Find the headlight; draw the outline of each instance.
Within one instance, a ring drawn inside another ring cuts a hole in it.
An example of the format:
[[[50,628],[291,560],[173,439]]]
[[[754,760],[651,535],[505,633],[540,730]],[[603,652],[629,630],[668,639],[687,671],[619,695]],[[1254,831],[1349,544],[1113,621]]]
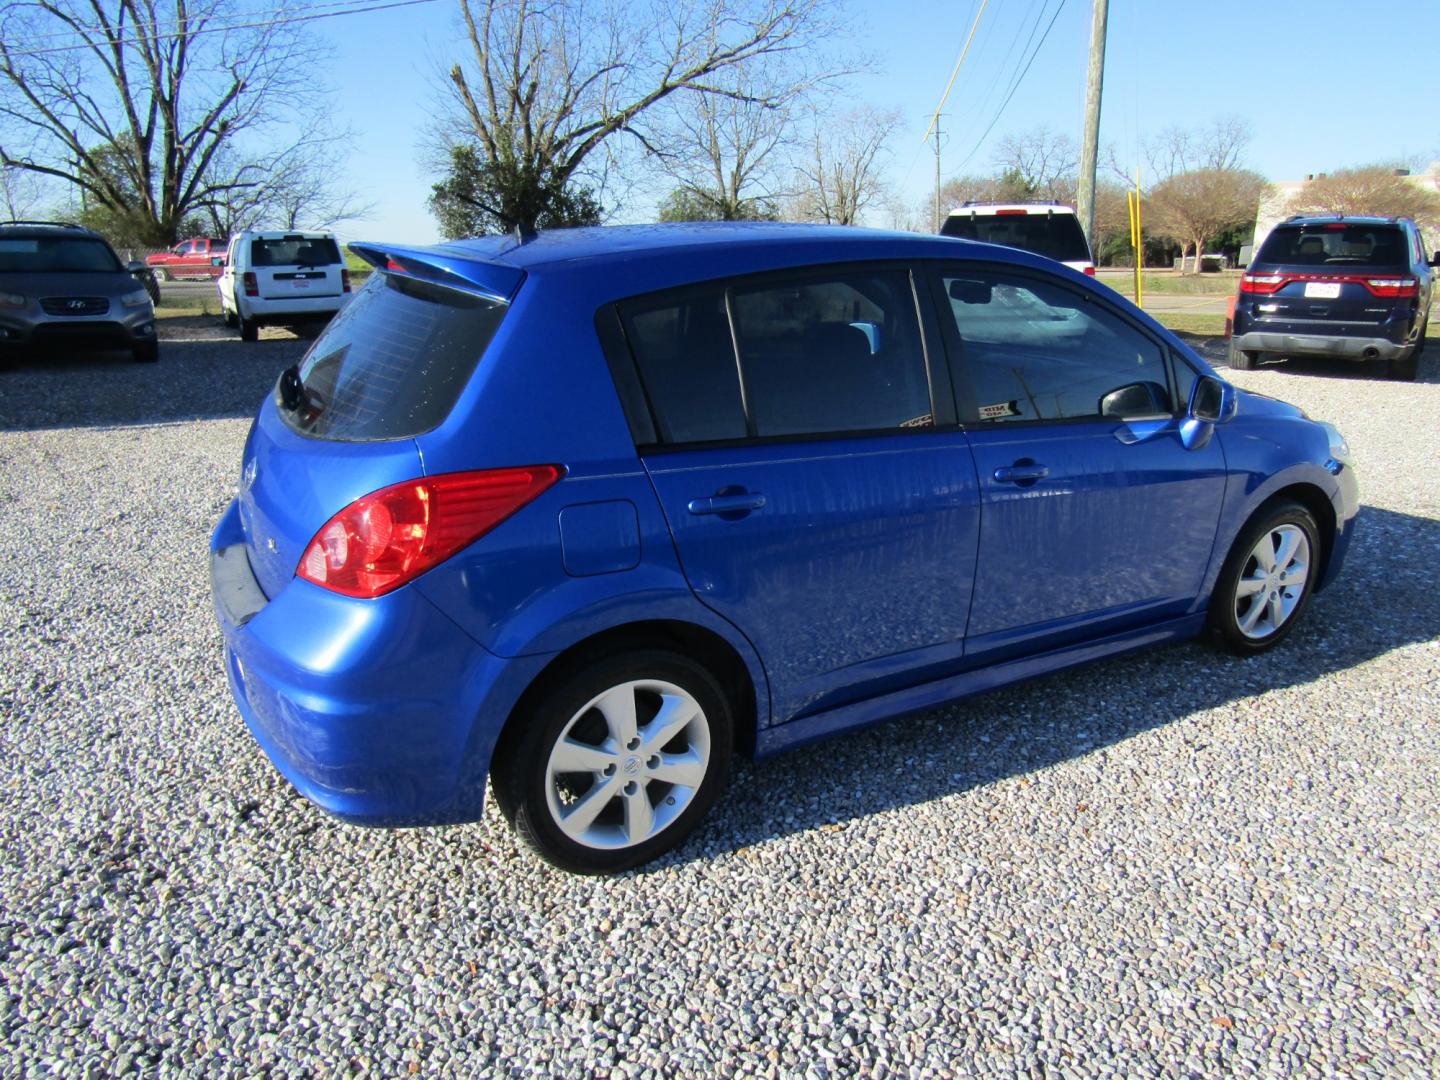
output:
[[[1339,430],[1332,424],[1323,421],[1319,424],[1326,432],[1329,442],[1329,451],[1332,458],[1347,465],[1352,464],[1351,451],[1345,438]]]
[[[13,309],[20,309],[25,307],[28,302],[26,297],[22,295],[0,292],[0,308]]]
[[[125,295],[120,298],[123,306],[129,308],[141,307],[149,303],[149,294],[142,289]]]

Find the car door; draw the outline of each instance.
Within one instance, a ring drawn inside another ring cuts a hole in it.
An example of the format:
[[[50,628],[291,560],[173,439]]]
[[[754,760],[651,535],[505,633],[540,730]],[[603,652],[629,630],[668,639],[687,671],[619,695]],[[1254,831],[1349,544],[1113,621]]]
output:
[[[686,577],[698,598],[749,637],[767,670],[776,722],[932,678],[956,666],[963,649],[979,523],[975,470],[965,436],[955,427],[948,382],[941,388],[937,410],[912,277],[906,267],[861,267],[738,280],[622,304],[623,323],[654,419],[654,442],[641,448],[641,457],[667,518]]]
[[[1181,442],[1180,423],[1195,373],[1157,338],[1091,293],[1044,272],[958,264],[934,274],[932,294],[941,310],[959,403],[978,471],[982,508],[974,597],[968,629],[967,661],[998,660],[1181,615],[1192,608],[1210,559],[1226,482],[1225,458],[1218,440],[1192,448]]]

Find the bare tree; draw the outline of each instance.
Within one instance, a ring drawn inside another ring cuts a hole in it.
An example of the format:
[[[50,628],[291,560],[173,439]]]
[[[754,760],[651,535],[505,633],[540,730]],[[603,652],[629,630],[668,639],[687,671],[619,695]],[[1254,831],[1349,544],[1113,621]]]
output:
[[[727,77],[714,83],[722,92],[675,95],[660,134],[648,139],[662,171],[677,183],[679,195],[670,199],[671,219],[738,220],[773,217],[782,192],[785,160],[796,138],[792,109],[807,88],[786,83],[757,62],[750,71],[743,68],[724,73]]]
[[[463,192],[438,185],[436,194],[478,205],[483,223],[502,228],[564,222],[567,192],[575,186],[595,185],[596,165],[616,135],[629,135],[647,150],[656,150],[655,107],[680,92],[766,105],[779,105],[771,87],[748,88],[733,75],[763,59],[783,58],[794,84],[810,82],[816,46],[837,29],[831,0],[658,0],[644,7],[597,0],[458,0],[469,55],[447,73],[453,113],[452,141],[473,140],[477,172]]]
[[[1290,200],[1289,209],[1294,212],[1353,215],[1404,216],[1414,218],[1428,224],[1440,217],[1440,196],[1432,186],[1398,173],[1394,166],[1381,164],[1339,170],[1318,176],[1307,184]]]
[[[1013,173],[1036,198],[1052,202],[1070,202],[1075,198],[1079,161],[1078,147],[1070,136],[1054,132],[1043,125],[1027,132],[1006,136],[997,144],[993,163],[1005,173]]]
[[[60,180],[80,192],[84,200],[135,222],[135,229],[154,245],[171,243],[186,218],[247,191],[263,188],[277,178],[258,169],[244,142],[268,136],[270,128],[323,109],[324,90],[315,83],[321,55],[293,20],[248,18],[253,9],[231,0],[36,0],[7,7],[0,35],[0,164]]]
[[[0,165],[0,210],[7,221],[28,218],[40,202],[42,185],[39,177],[12,166]]]
[[[1142,145],[1151,183],[1159,183],[1181,173],[1199,170],[1229,171],[1239,169],[1245,150],[1254,135],[1248,120],[1233,115],[1220,117],[1201,128],[1189,129],[1176,126],[1165,129]]]
[[[1159,183],[1148,193],[1148,221],[1158,234],[1172,237],[1181,244],[1182,260],[1186,246],[1194,246],[1197,273],[1206,241],[1235,226],[1254,220],[1260,202],[1269,187],[1258,174],[1247,170],[1206,168],[1182,172]]]
[[[843,225],[855,225],[862,213],[880,200],[885,192],[882,169],[888,153],[888,143],[902,121],[899,111],[862,107],[834,120],[817,117],[813,127],[812,156],[798,168],[804,183],[797,196],[797,210],[803,219]]]

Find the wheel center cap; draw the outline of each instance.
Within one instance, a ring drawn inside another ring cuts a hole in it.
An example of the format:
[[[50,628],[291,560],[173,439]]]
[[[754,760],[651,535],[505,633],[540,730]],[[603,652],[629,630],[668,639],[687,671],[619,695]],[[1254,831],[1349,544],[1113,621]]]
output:
[[[637,775],[641,768],[641,762],[638,757],[632,756],[626,759],[623,766],[623,771],[626,775],[631,776]]]

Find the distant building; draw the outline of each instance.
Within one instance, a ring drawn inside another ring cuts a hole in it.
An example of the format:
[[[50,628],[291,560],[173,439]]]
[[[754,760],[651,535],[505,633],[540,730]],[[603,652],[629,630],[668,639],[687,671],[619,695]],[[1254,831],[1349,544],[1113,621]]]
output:
[[[1270,195],[1259,205],[1252,244],[1242,247],[1239,261],[1242,266],[1248,264],[1252,252],[1261,246],[1273,227],[1296,212],[1292,207],[1309,182],[1325,174],[1311,174],[1300,180],[1288,180],[1272,182]],[[1405,179],[1419,187],[1423,187],[1433,191],[1440,190],[1440,160],[1430,163],[1423,171],[1405,174]]]

